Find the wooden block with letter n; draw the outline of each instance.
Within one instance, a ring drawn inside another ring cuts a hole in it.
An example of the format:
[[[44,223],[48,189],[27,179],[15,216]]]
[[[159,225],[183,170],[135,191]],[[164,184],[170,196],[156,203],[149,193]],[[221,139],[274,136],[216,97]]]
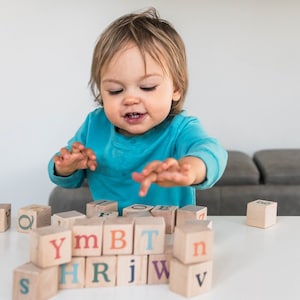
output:
[[[86,261],[85,257],[73,257],[71,261],[69,263],[61,264],[59,267],[59,289],[84,288],[85,284],[85,265]]]
[[[134,255],[157,254],[164,253],[165,245],[165,221],[163,217],[154,217],[140,217],[135,219],[134,230]]]
[[[170,264],[170,271],[169,286],[170,290],[182,296],[187,297],[191,297],[199,295],[204,293],[210,290],[212,286],[212,260],[190,264],[185,264],[181,262],[175,258],[172,258]]]
[[[71,230],[65,229],[61,227],[57,226],[47,226],[42,228],[33,229],[30,233],[30,260],[38,266],[43,268],[57,265],[70,262],[71,261],[72,247],[72,237]]]
[[[11,222],[11,204],[5,203],[1,203],[0,206],[0,232],[4,232],[10,228]]]
[[[51,207],[46,205],[38,205],[34,204],[19,209],[18,211],[17,224],[17,231],[26,233],[32,230],[32,229],[50,225],[51,223]]]
[[[14,269],[13,276],[13,300],[46,300],[56,295],[58,290],[58,266],[51,267],[47,268],[41,268],[37,266],[32,263],[26,263]]]
[[[187,264],[190,263],[200,262],[212,259],[212,255],[214,232],[210,228],[206,227],[199,226],[198,224],[183,224],[175,227],[173,246],[173,256],[180,260],[182,262]]]
[[[102,246],[103,226],[104,220],[100,218],[96,217],[97,218],[91,218],[76,219],[73,225],[72,230],[72,256],[100,256],[102,252]]]
[[[163,205],[165,206],[157,205],[151,210],[151,214],[155,217],[162,216],[160,217],[164,217],[166,226],[165,234],[172,234],[174,231],[176,220],[176,212],[178,208],[178,206],[171,206]]]
[[[207,207],[203,206],[188,205],[183,207],[182,207],[177,210],[176,219],[176,225],[180,225],[185,223],[188,220],[194,219],[197,220],[206,220],[207,216]]]
[[[133,234],[134,222],[132,218],[126,217],[114,217],[105,219],[103,229],[103,255],[111,255],[128,254],[132,254],[133,250]]]
[[[116,286],[117,264],[117,256],[110,256],[88,257],[86,259],[86,266],[85,287],[88,288],[109,287]]]
[[[147,283],[148,255],[118,255],[117,258],[117,286],[143,285]]]
[[[98,201],[93,201],[86,204],[86,213],[87,217],[92,217],[101,215],[101,213],[108,212],[117,212],[118,210],[118,203],[117,201],[105,200],[96,200]]]
[[[277,202],[264,200],[254,200],[256,201],[252,201],[247,204],[246,221],[247,225],[262,228],[266,228],[276,224],[277,214]]]
[[[136,215],[138,216],[142,214],[143,215],[151,215],[150,211],[154,207],[152,206],[141,204],[135,204],[124,208],[123,207],[122,214],[123,216],[127,216],[128,215],[132,216]]]
[[[61,226],[63,228],[67,229],[71,229],[76,219],[82,219],[86,218],[86,215],[82,214],[82,213],[75,210],[71,210],[73,211],[68,211],[54,214],[52,217],[52,224],[55,225]]]

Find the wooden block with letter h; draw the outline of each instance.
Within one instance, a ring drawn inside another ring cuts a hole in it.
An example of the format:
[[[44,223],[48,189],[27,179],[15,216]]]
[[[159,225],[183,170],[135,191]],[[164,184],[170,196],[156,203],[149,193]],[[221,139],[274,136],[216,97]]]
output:
[[[11,204],[5,203],[1,203],[0,206],[0,232],[4,232],[10,228],[11,222]]]
[[[30,262],[22,265],[16,268],[13,273],[13,300],[46,300],[56,295],[58,290],[58,266],[56,266],[45,268],[41,268]]]
[[[32,229],[50,225],[51,223],[51,207],[46,205],[38,205],[34,204],[19,209],[18,211],[17,226],[17,230],[20,232],[26,233],[32,230]]]
[[[206,220],[207,216],[207,207],[203,206],[188,205],[183,207],[182,207],[177,210],[176,221],[176,225],[180,225],[185,223],[188,220],[193,220],[191,219],[200,220]]]
[[[272,201],[262,200],[258,200],[252,201],[247,204],[246,221],[247,225],[262,228],[266,228],[276,224],[277,214],[277,202]]]

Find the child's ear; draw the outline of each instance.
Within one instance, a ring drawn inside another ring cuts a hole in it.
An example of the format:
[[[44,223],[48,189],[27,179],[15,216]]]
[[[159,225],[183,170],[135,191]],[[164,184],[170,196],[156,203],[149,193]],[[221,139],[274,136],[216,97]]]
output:
[[[179,101],[181,97],[181,92],[179,88],[175,88],[173,92],[173,96],[172,100],[175,101]]]

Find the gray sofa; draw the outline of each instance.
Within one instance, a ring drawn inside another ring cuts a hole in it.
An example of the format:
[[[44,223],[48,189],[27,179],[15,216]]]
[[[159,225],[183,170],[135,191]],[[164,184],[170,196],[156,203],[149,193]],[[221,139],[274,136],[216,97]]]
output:
[[[252,157],[240,151],[228,151],[228,164],[222,177],[216,185],[210,189],[204,190],[197,190],[197,205],[206,206],[208,210],[208,215],[245,215],[247,203],[254,200],[259,199],[274,201],[278,202],[278,215],[300,215],[300,149],[269,149],[257,151]],[[52,208],[52,213],[54,213],[71,210],[75,210],[86,213],[86,203],[93,201],[87,183],[84,183],[82,187],[75,189],[66,189],[56,186],[50,194],[48,203]]]

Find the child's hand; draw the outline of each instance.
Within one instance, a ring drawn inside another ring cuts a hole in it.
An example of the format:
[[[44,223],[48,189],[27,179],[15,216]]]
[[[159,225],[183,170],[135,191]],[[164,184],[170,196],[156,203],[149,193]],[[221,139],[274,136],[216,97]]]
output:
[[[78,142],[73,143],[70,151],[66,148],[62,148],[59,155],[54,156],[55,171],[57,175],[62,176],[69,176],[77,170],[82,169],[86,169],[88,168],[93,171],[95,170],[97,166],[96,157],[92,149],[86,148]]]
[[[198,183],[202,182],[205,178],[206,174],[206,169],[205,165],[201,159],[194,157],[186,157],[179,160],[173,158],[169,158],[164,161],[154,161],[150,163],[143,169],[141,173],[134,172],[132,175],[133,180],[138,181],[141,185],[139,195],[144,196],[146,195],[152,183],[155,183],[159,185],[164,187],[181,186],[187,186]]]

